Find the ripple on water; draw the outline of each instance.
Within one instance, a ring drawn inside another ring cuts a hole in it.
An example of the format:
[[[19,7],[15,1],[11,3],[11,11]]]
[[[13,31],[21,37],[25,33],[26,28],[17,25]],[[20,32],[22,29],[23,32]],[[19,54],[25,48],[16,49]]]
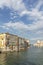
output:
[[[28,50],[28,51],[21,52],[17,53],[18,52],[9,53],[11,52],[8,53],[0,54],[0,65],[43,65],[43,48],[31,48],[29,49]]]

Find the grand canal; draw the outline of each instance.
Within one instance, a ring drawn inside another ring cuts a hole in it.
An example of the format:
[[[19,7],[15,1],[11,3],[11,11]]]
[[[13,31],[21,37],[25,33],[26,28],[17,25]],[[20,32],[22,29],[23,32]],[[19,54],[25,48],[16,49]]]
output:
[[[4,53],[0,54],[0,65],[43,65],[43,48],[38,48],[30,47],[32,48],[28,48],[28,50],[19,52],[14,52]]]

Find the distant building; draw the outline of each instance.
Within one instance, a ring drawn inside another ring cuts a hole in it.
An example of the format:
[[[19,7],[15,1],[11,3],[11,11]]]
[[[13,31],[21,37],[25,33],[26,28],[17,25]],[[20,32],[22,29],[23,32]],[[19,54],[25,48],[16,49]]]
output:
[[[3,33],[1,34],[0,35],[0,48],[3,50],[7,50],[7,51],[11,50],[20,51],[20,49],[24,49],[28,47],[29,43],[25,38],[17,37],[19,36],[8,33]]]
[[[34,46],[39,47],[43,47],[43,41],[38,40],[34,45]]]

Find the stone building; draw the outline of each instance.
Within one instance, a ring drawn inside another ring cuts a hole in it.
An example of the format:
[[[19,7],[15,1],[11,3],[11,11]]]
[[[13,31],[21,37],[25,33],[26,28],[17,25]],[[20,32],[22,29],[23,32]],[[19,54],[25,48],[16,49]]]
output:
[[[37,40],[37,41],[34,45],[34,46],[39,47],[43,47],[43,41]]]
[[[9,51],[13,50],[16,51],[20,51],[20,49],[24,49],[28,47],[29,42],[27,42],[27,40],[23,38],[19,37],[16,35],[15,35],[8,33],[4,33],[0,34],[0,49],[4,50],[5,51]]]

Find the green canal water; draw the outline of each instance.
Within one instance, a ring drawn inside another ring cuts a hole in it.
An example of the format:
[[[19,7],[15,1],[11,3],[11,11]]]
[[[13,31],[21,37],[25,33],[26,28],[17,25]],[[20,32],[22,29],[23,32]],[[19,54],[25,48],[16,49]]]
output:
[[[43,48],[38,48],[30,47],[32,48],[28,48],[28,50],[19,52],[14,52],[4,53],[0,54],[0,65],[43,65]]]

